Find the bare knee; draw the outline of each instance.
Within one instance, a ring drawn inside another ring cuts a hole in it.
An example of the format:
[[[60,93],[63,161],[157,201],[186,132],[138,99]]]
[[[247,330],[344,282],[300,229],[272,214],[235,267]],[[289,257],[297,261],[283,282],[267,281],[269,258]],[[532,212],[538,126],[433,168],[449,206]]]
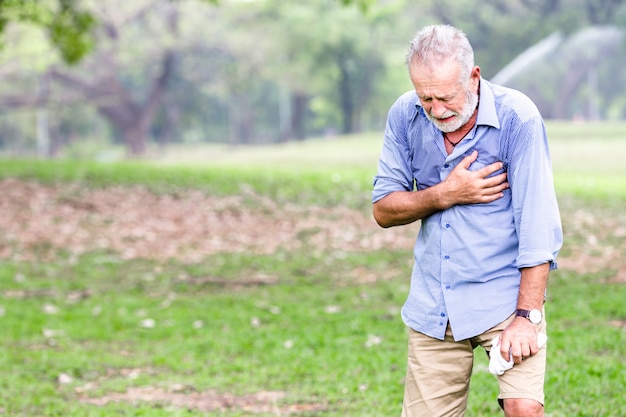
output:
[[[504,411],[506,417],[544,417],[544,408],[542,404],[534,400],[528,399],[504,399]]]

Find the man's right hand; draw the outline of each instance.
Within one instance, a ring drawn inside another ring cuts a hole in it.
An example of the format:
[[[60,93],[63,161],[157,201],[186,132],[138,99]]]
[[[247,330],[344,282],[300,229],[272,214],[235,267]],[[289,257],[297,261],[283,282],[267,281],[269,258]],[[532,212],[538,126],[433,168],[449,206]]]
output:
[[[475,171],[470,171],[469,168],[473,162],[475,162],[479,154],[475,150],[472,154],[466,157],[457,165],[446,179],[441,184],[442,199],[445,201],[445,206],[450,207],[461,204],[489,203],[503,197],[503,191],[509,187],[506,172],[490,177],[494,173],[503,168],[503,162],[496,162]]]
[[[506,181],[507,173],[488,177],[504,167],[502,162],[497,162],[476,171],[470,171],[469,167],[477,158],[478,154],[475,150],[471,155],[463,159],[444,181],[434,186],[417,191],[395,191],[373,204],[373,213],[376,220],[381,227],[390,227],[408,224],[431,215],[436,212],[444,210],[456,205],[466,204],[487,203],[494,201],[503,196],[503,190],[510,186]]]

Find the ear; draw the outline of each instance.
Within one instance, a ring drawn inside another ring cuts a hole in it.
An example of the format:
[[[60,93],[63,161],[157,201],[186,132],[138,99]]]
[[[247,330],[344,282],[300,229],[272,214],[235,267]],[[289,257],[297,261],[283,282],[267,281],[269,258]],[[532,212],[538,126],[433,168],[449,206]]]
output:
[[[470,83],[471,87],[474,92],[478,92],[478,88],[480,80],[480,76],[481,70],[480,72],[480,67],[476,66],[472,69],[472,70],[470,74]]]

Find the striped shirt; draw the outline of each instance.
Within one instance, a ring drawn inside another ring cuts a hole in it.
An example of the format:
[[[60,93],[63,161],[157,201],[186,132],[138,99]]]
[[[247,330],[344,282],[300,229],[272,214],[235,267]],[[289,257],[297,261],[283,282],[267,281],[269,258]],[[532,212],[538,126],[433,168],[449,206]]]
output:
[[[476,170],[501,160],[510,187],[504,191],[504,197],[487,204],[457,205],[423,219],[414,248],[414,265],[408,297],[402,309],[402,317],[407,326],[426,335],[443,340],[447,323],[450,323],[455,340],[463,340],[482,333],[507,318],[516,308],[521,274],[519,269],[549,262],[552,270],[556,268],[556,257],[562,244],[561,222],[553,184],[551,163],[545,126],[536,106],[522,93],[481,80],[479,105],[476,124],[449,156],[446,152],[441,131],[427,118],[414,91],[406,93],[395,102],[389,111],[382,150],[374,183],[372,202],[377,201],[394,191],[423,190],[444,180],[461,160],[476,150],[479,158],[468,169]]]

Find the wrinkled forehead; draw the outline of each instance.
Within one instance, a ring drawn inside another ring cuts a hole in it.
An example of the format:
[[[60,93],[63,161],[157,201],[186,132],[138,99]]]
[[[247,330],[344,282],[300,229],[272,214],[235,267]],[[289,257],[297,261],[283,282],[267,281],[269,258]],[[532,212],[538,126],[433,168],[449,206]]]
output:
[[[461,81],[461,68],[458,62],[451,59],[449,59],[438,64],[428,63],[422,63],[418,61],[412,62],[409,68],[410,76],[412,82],[416,88],[419,86],[438,85],[445,86],[457,86]]]

